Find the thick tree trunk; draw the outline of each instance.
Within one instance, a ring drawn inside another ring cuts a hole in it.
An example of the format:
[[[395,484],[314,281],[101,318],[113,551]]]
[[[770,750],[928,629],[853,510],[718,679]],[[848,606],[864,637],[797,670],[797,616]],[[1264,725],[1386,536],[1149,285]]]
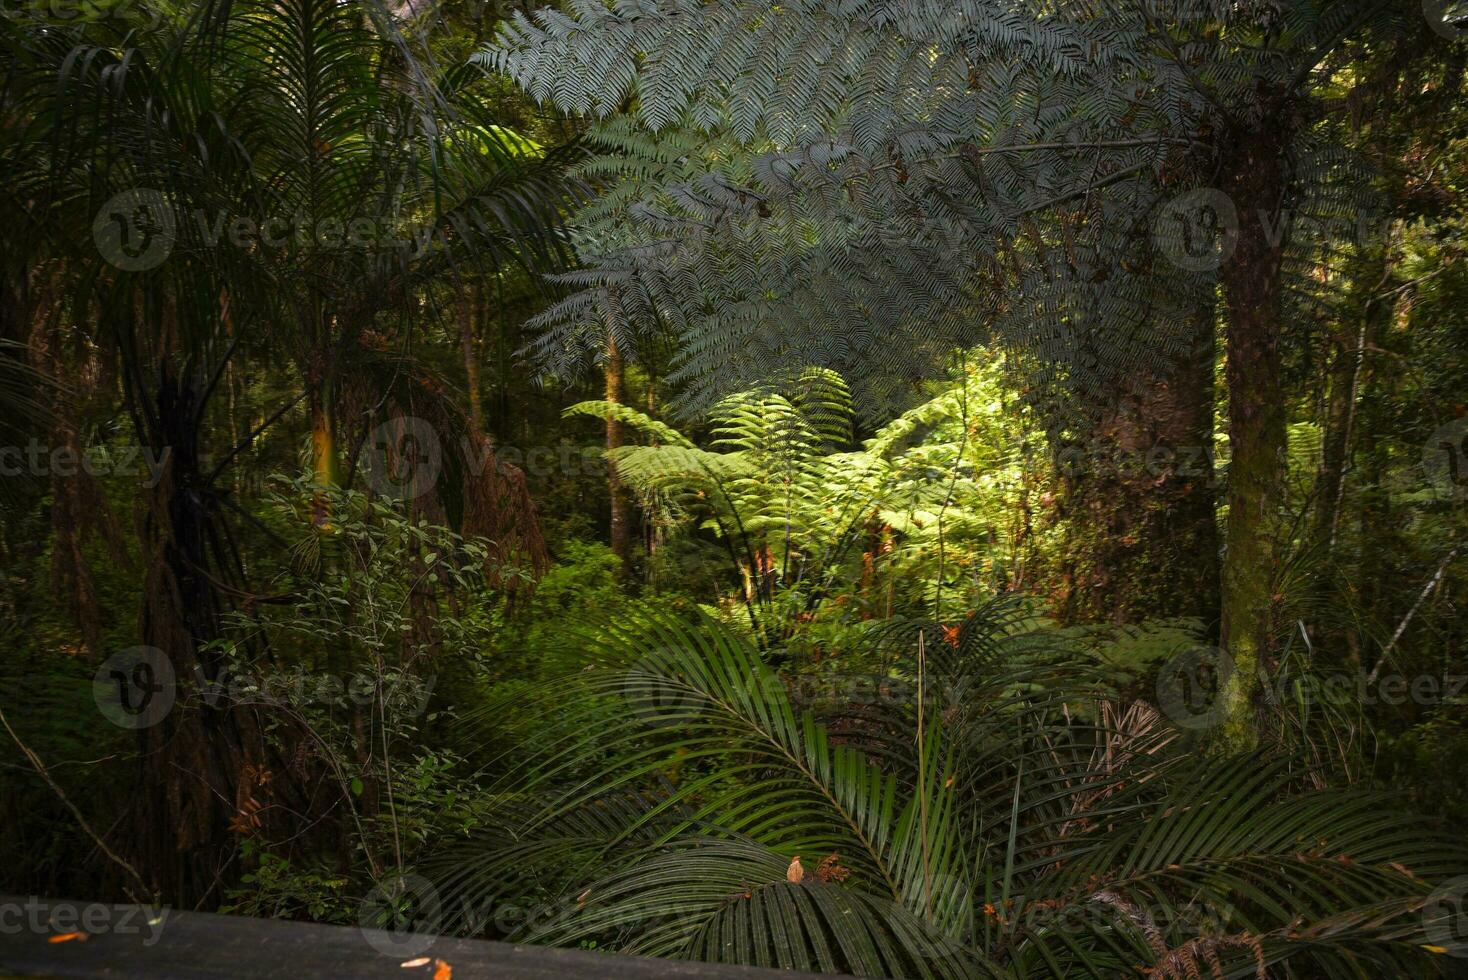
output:
[[[239,837],[261,826],[268,796],[286,789],[288,778],[266,788],[271,776],[263,733],[251,709],[233,706],[215,685],[226,684],[224,652],[208,646],[217,636],[221,600],[205,569],[213,567],[207,542],[215,535],[197,447],[198,387],[165,374],[158,393],[152,443],[165,462],[162,478],[151,491],[143,541],[146,567],[141,625],[142,641],[165,657],[174,679],[151,674],[159,686],[140,693],[160,700],[161,716],[144,715],[140,729],[142,805],[135,816],[140,868],[167,902],[208,908],[222,900],[235,866]]]
[[[1275,633],[1276,594],[1282,546],[1279,516],[1283,502],[1286,442],[1286,417],[1279,351],[1284,198],[1287,188],[1285,165],[1289,126],[1281,119],[1267,119],[1255,130],[1235,135],[1231,142],[1236,154],[1223,189],[1236,205],[1239,221],[1236,245],[1220,271],[1227,314],[1226,353],[1230,450],[1228,513],[1222,581],[1221,644],[1234,663],[1223,689],[1225,739],[1241,748],[1256,741],[1255,698]]]
[[[1077,458],[1062,458],[1065,487],[1059,512],[1067,530],[1058,611],[1064,623],[1105,622],[1121,625],[1157,618],[1196,617],[1212,630],[1218,617],[1218,552],[1212,465],[1213,397],[1213,315],[1211,309],[1198,313],[1194,349],[1163,374],[1140,373],[1119,399],[1099,414],[1090,443]]]
[[[620,559],[623,574],[627,573],[631,547],[631,525],[630,504],[626,490],[618,475],[616,465],[610,458],[611,451],[625,444],[624,426],[621,422],[609,415],[606,422],[606,448],[608,452],[608,483],[610,510],[610,544],[614,554]],[[605,364],[605,400],[610,403],[621,404],[625,403],[624,362],[615,339],[609,335]]]

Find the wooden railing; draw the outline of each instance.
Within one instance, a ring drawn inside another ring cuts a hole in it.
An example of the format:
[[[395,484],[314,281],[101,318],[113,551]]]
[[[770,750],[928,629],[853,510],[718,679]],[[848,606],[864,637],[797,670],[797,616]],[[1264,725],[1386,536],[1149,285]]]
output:
[[[0,896],[0,978],[29,976],[135,978],[249,978],[390,977],[399,980],[463,980],[494,977],[509,980],[621,980],[633,978],[689,978],[693,980],[768,980],[806,976],[789,972],[441,937],[406,937],[357,928],[187,912],[133,906]]]

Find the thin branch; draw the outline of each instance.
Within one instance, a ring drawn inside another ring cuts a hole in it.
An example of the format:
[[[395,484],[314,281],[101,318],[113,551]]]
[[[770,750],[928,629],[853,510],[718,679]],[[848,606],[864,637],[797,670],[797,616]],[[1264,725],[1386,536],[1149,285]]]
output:
[[[1424,601],[1441,580],[1449,563],[1463,550],[1464,545],[1457,545],[1449,551],[1440,563],[1434,574],[1423,588],[1412,606],[1399,624],[1367,679],[1368,684],[1375,682],[1381,668],[1388,658],[1391,652]]]
[[[306,397],[306,391],[302,393],[279,409],[259,425],[228,453],[225,457],[211,472],[206,478],[204,482],[206,486],[212,485],[215,480],[235,457],[246,448],[266,429]]]
[[[80,811],[72,802],[61,787],[51,776],[41,759],[21,739],[10,724],[4,713],[0,709],[0,722],[37,772],[71,813],[81,828],[95,843],[105,856],[128,872],[141,887],[141,894],[157,896],[132,865],[112,850],[107,844],[92,828]],[[140,896],[125,888],[125,892],[139,904],[146,904]]]

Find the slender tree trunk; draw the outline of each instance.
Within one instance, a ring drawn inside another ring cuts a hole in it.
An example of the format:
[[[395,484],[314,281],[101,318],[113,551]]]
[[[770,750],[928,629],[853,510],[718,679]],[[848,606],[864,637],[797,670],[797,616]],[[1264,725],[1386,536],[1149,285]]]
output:
[[[644,544],[649,562],[649,575],[655,575],[655,567],[652,563],[659,546],[659,527],[657,506],[655,502],[646,502],[643,515],[644,536]],[[647,384],[645,396],[645,413],[650,417],[655,417],[658,405],[656,379],[650,367],[647,372]],[[656,579],[651,579],[652,586],[656,587]],[[651,445],[658,445],[657,440],[652,440]]]
[[[309,359],[305,373],[305,382],[308,392],[307,398],[311,429],[312,484],[318,489],[313,502],[313,520],[317,527],[324,527],[330,519],[330,505],[324,490],[341,484],[336,440],[335,395],[327,356],[319,351]]]
[[[631,549],[631,531],[630,506],[626,490],[618,474],[615,462],[610,459],[611,452],[625,444],[624,425],[610,414],[606,422],[606,448],[608,452],[608,481],[610,512],[610,544],[613,552],[620,561],[622,574],[626,575]],[[622,405],[625,401],[624,362],[614,337],[609,335],[605,363],[605,401]]]
[[[459,303],[461,351],[465,370],[472,427],[476,439],[485,434],[483,403],[481,389],[481,373],[478,335],[482,323],[483,301],[483,291],[481,286],[477,283],[461,291]]]
[[[1352,414],[1357,363],[1355,324],[1342,323],[1332,339],[1333,350],[1327,374],[1327,387],[1324,410],[1321,464],[1314,490],[1314,507],[1311,538],[1315,548],[1328,549],[1337,518],[1337,502],[1344,484],[1344,470],[1348,447],[1348,427]]]
[[[1356,315],[1338,325],[1333,339],[1336,349],[1331,365],[1325,417],[1321,467],[1315,490],[1315,509],[1312,524],[1312,544],[1328,554],[1334,552],[1342,514],[1345,479],[1353,440],[1359,430],[1358,409],[1361,391],[1367,372],[1365,353],[1374,336],[1384,329],[1394,310],[1394,303],[1380,296],[1392,278],[1395,231],[1355,276],[1356,297],[1351,306]]]
[[[1123,395],[1098,415],[1088,447],[1076,457],[1063,457],[1064,478],[1059,513],[1067,532],[1061,564],[1062,589],[1056,605],[1062,621],[1128,624],[1154,618],[1197,617],[1211,630],[1218,616],[1218,567],[1212,465],[1213,391],[1213,313],[1209,308],[1196,317],[1194,349],[1161,374],[1146,372],[1134,377]]]
[[[339,485],[335,432],[334,415],[331,406],[331,393],[326,383],[314,384],[308,380],[313,387],[308,399],[311,427],[312,483],[318,489],[313,504],[313,521],[319,527],[326,525],[330,518],[330,504],[323,490]]]
[[[317,390],[310,398],[312,445],[313,477],[316,486],[327,487],[337,484],[335,433],[333,414],[327,404],[330,395]]]
[[[1290,129],[1283,119],[1266,117],[1256,130],[1235,134],[1231,142],[1236,154],[1223,189],[1236,205],[1239,223],[1236,245],[1223,264],[1221,278],[1227,314],[1226,345],[1230,454],[1227,525],[1222,580],[1221,644],[1234,663],[1223,687],[1225,738],[1238,748],[1256,742],[1255,698],[1274,636],[1282,542],[1279,515],[1283,503],[1286,447],[1286,414],[1279,352],[1284,198],[1288,186],[1284,163]]]

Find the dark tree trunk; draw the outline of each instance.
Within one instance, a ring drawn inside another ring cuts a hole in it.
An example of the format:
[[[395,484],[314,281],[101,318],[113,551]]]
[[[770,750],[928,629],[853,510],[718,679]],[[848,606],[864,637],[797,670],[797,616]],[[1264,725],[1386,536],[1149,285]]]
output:
[[[152,490],[144,528],[145,573],[141,633],[144,644],[161,652],[171,667],[175,682],[154,694],[174,702],[156,723],[140,728],[142,805],[137,816],[141,871],[151,877],[161,896],[172,903],[211,907],[219,902],[233,870],[238,834],[259,826],[269,777],[263,733],[250,710],[232,706],[212,685],[227,682],[223,652],[206,648],[218,635],[220,597],[208,571],[223,543],[210,500],[212,493],[201,467],[197,439],[203,390],[165,371],[158,386],[151,425],[153,449],[167,453],[162,478]],[[273,789],[278,792],[288,781],[283,779]]]
[[[479,344],[479,334],[483,321],[483,287],[477,283],[461,291],[459,301],[461,351],[465,370],[472,428],[475,439],[486,434],[481,387],[481,374]]]
[[[1227,315],[1226,354],[1230,448],[1227,527],[1222,575],[1221,644],[1233,660],[1233,670],[1223,689],[1226,740],[1243,747],[1256,741],[1255,702],[1261,668],[1266,666],[1275,631],[1282,543],[1279,516],[1283,502],[1286,442],[1286,415],[1280,363],[1281,267],[1284,229],[1281,223],[1288,186],[1286,155],[1292,128],[1282,112],[1266,115],[1256,128],[1235,133],[1227,143],[1235,150],[1222,188],[1237,208],[1238,231],[1232,254],[1222,263],[1221,278]]]
[[[1218,552],[1212,464],[1213,396],[1213,315],[1209,309],[1196,316],[1194,349],[1161,374],[1141,373],[1134,377],[1120,398],[1099,413],[1084,452],[1062,456],[1063,490],[1057,516],[1064,520],[1067,534],[1061,565],[1062,586],[1057,608],[1064,623],[1107,622],[1120,625],[1158,618],[1197,617],[1211,630],[1218,616]]]

